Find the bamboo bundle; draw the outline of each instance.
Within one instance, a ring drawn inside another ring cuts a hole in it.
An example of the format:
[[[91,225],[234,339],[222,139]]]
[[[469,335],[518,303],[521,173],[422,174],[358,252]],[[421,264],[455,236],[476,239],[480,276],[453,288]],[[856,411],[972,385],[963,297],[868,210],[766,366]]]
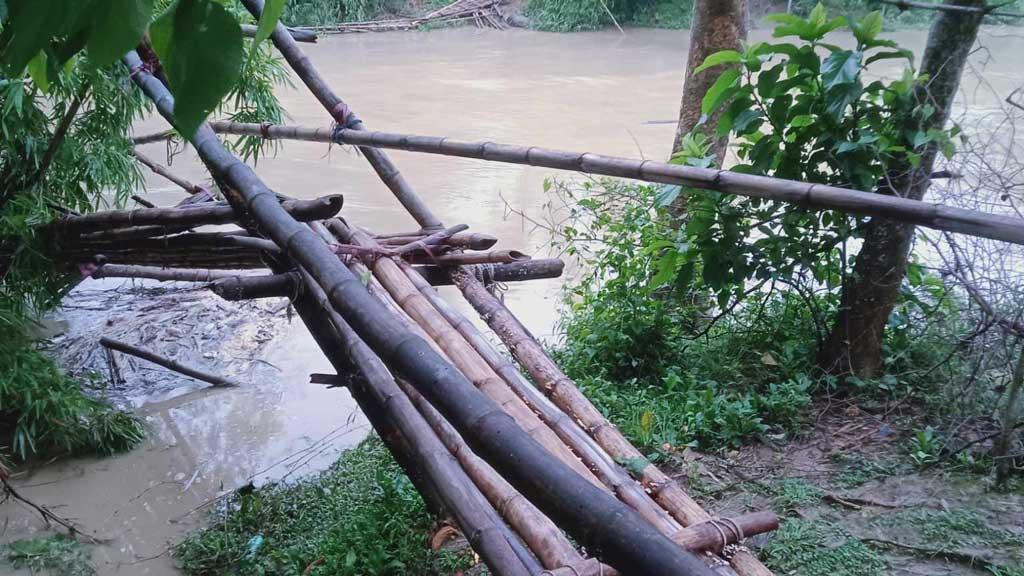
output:
[[[711,575],[705,564],[678,547],[631,510],[575,473],[519,428],[509,416],[419,338],[404,331],[400,322],[368,293],[357,278],[340,263],[325,242],[290,216],[282,207],[275,194],[247,167],[225,150],[208,125],[201,125],[192,139],[193,146],[210,171],[237,192],[248,213],[273,240],[302,266],[323,290],[331,304],[378,355],[406,378],[471,442],[475,451],[544,511],[612,565],[651,574],[688,574]],[[170,119],[174,100],[159,80],[152,76],[134,51],[124,57],[134,81],[153,100],[160,114]],[[276,45],[283,36],[294,47],[294,42],[280,25],[274,36]],[[248,6],[257,0],[244,0]]]
[[[550,358],[540,345],[498,299],[488,292],[484,286],[471,275],[461,271],[453,271],[452,277],[467,299],[503,342],[519,363],[555,404],[585,428],[608,454],[619,460],[647,462],[644,456],[604,417]],[[636,474],[656,501],[685,527],[710,520],[711,516],[671,479],[649,462]],[[770,572],[749,552],[741,550],[730,559],[739,574],[746,576],[770,576]]]
[[[522,429],[558,458],[596,486],[605,488],[579,460],[536,415],[507,385],[420,292],[404,273],[396,261],[386,258],[380,258],[366,264],[396,302],[441,348],[450,359],[475,386],[501,407],[517,422]],[[335,218],[328,223],[328,228],[343,241],[369,248],[376,248],[376,243],[363,232],[351,229]]]
[[[145,225],[174,226],[184,225],[193,226],[234,223],[239,217],[232,207],[218,204],[190,207],[186,209],[174,208],[146,208],[131,210],[114,210],[79,216],[65,216],[56,220],[49,225],[66,234],[100,231],[121,226],[141,226]],[[313,200],[289,200],[281,203],[281,208],[294,218],[301,221],[318,220],[332,217],[340,211],[343,201],[342,195],[331,195]]]
[[[219,122],[214,125],[219,132],[233,134],[266,135],[270,137],[356,145],[362,150],[372,147],[386,148],[543,167],[718,191],[728,194],[788,202],[813,210],[837,210],[858,215],[884,217],[935,229],[1024,244],[1024,221],[1020,218],[963,209],[874,193],[736,172],[593,154],[483,142],[467,142],[438,137],[349,130],[319,129]]]

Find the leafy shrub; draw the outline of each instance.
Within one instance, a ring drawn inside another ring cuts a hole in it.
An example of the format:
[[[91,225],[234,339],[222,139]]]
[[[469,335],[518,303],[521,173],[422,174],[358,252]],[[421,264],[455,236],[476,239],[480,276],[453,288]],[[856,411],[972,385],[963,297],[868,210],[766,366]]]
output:
[[[655,26],[669,28],[680,28],[689,26],[692,16],[692,0],[673,1],[669,0],[528,0],[525,13],[531,18],[538,29],[559,32],[567,32],[599,29],[612,24],[608,11],[614,15],[616,21],[622,25]]]
[[[30,343],[2,342],[0,346],[0,418],[15,455],[24,460],[34,454],[53,451],[80,452],[92,452],[105,455],[126,450],[139,443],[144,435],[143,425],[136,417],[83,394],[78,382],[70,378]]]
[[[366,21],[397,14],[404,8],[408,8],[408,4],[393,0],[293,0],[287,3],[282,19],[287,24],[297,26],[322,26],[346,22]]]
[[[294,484],[276,484],[233,496],[211,527],[189,536],[175,551],[186,574],[283,574],[336,575],[432,573],[431,566],[443,564],[452,573],[466,568],[466,557],[453,558],[451,553],[431,552],[426,542],[432,520],[420,496],[378,439],[371,437],[347,452],[327,471]]]
[[[90,554],[82,544],[66,536],[57,534],[53,536],[18,540],[0,547],[0,556],[15,569],[28,569],[32,574],[45,573],[54,576],[92,576],[96,573],[90,563]]]

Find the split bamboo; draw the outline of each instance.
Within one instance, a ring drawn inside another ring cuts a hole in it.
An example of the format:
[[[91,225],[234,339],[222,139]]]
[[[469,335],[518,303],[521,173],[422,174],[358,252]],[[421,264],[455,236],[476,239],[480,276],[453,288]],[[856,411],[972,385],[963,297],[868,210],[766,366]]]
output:
[[[718,191],[728,194],[788,202],[813,210],[835,210],[868,216],[884,217],[935,229],[1024,244],[1024,221],[1020,218],[963,209],[881,194],[736,172],[593,154],[486,142],[468,142],[439,137],[349,130],[323,129],[217,122],[214,128],[221,133],[263,135],[270,137],[356,145],[362,150],[378,147],[543,167]]]
[[[711,572],[700,560],[680,548],[633,511],[586,480],[556,458],[515,424],[513,419],[440,356],[425,341],[404,331],[401,323],[388,312],[337,259],[327,244],[308,228],[301,225],[283,209],[275,194],[245,165],[236,159],[220,144],[211,128],[204,123],[190,139],[195,149],[213,175],[236,191],[252,219],[309,273],[326,294],[330,303],[378,355],[400,374],[404,375],[459,431],[476,452],[531,501],[610,565],[649,574],[687,574],[710,576]],[[163,84],[148,71],[134,50],[124,57],[133,81],[148,95],[164,118],[173,117],[173,98]],[[294,46],[283,27],[274,33],[275,42],[280,48],[282,35]],[[257,0],[242,0],[250,6]]]
[[[451,276],[466,298],[504,343],[519,363],[557,406],[582,425],[608,454],[617,459],[628,461],[647,461],[644,457],[621,433],[613,424],[604,417],[546,353],[536,340],[508,310],[501,301],[496,298],[473,276],[462,271],[454,271]],[[639,479],[660,505],[685,527],[710,520],[711,516],[670,478],[649,462],[638,472]],[[741,549],[730,561],[741,576],[768,576],[772,574],[750,553]]]

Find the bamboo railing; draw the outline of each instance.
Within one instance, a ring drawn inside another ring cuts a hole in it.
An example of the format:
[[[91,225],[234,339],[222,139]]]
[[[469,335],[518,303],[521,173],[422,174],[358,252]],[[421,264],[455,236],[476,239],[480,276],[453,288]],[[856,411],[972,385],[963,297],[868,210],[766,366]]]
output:
[[[290,126],[272,126],[226,122],[215,122],[210,124],[219,133],[355,145],[361,149],[384,148],[543,167],[718,191],[729,194],[788,202],[812,210],[835,210],[859,215],[885,217],[935,229],[1024,244],[1024,222],[1020,218],[969,210],[887,195],[716,169],[710,169],[595,154],[485,142],[468,142],[439,137],[328,128],[309,128]]]

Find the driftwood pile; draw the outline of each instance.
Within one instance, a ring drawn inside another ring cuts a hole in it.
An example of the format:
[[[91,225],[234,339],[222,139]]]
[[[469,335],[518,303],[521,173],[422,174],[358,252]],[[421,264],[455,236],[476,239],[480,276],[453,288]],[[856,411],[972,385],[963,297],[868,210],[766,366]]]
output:
[[[505,18],[500,11],[500,7],[507,4],[508,0],[455,0],[454,2],[420,17],[401,18],[356,22],[351,22],[311,27],[307,30],[319,33],[357,33],[413,30],[428,25],[451,24],[471,21],[479,28],[505,29]]]

